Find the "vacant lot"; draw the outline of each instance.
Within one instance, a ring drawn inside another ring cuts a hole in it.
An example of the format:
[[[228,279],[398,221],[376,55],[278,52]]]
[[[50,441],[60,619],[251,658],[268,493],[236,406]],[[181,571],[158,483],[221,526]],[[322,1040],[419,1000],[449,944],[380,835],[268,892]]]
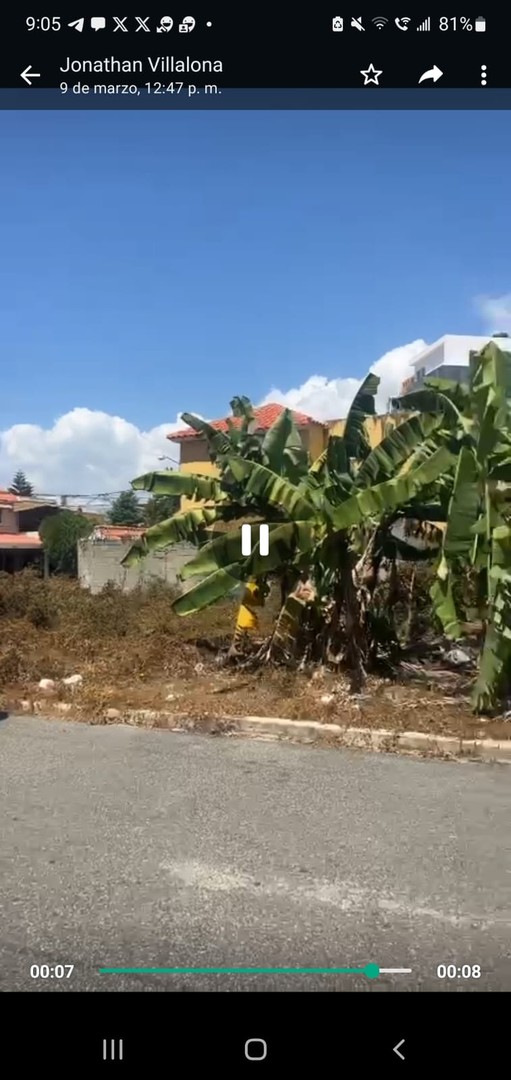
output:
[[[342,724],[474,736],[511,737],[511,724],[500,720],[483,721],[471,714],[468,702],[469,677],[429,664],[416,664],[413,672],[405,668],[399,681],[370,677],[362,695],[349,697],[345,676],[321,670],[298,671],[267,665],[251,672],[220,666],[218,659],[231,640],[236,617],[236,602],[216,606],[195,617],[179,618],[171,611],[172,591],[159,584],[142,592],[123,593],[111,587],[93,597],[75,582],[57,578],[44,582],[30,571],[14,576],[0,575],[0,703],[4,708],[18,706],[21,699],[52,710],[58,700],[72,704],[70,715],[104,723],[107,708],[160,708],[174,713],[191,726],[214,724],[215,718],[248,714],[322,720]],[[276,602],[271,599],[261,615],[258,634],[262,638],[272,625]],[[83,675],[83,683],[74,693],[57,682],[74,673]],[[46,697],[37,686],[42,677],[57,681],[56,691]]]

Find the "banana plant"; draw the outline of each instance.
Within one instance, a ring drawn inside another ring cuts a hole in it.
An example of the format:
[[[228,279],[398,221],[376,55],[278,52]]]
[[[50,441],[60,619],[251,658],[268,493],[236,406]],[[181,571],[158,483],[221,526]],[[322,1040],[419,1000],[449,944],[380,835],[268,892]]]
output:
[[[258,463],[233,455],[229,456],[229,468],[236,481],[243,485],[247,498],[254,498],[261,509],[266,509],[265,520],[270,519],[269,555],[261,555],[258,544],[249,557],[242,559],[239,533],[226,532],[211,539],[182,570],[183,581],[198,576],[201,580],[173,603],[178,615],[200,610],[231,591],[233,582],[255,580],[270,573],[279,573],[291,566],[313,582],[319,602],[317,612],[318,646],[323,649],[322,658],[334,663],[344,660],[350,668],[354,690],[362,684],[369,650],[366,595],[357,575],[359,556],[354,540],[360,527],[376,527],[410,506],[455,460],[447,445],[442,445],[414,469],[369,486],[357,487],[356,474],[351,471],[343,439],[333,443],[319,469],[311,470],[296,486]],[[272,513],[276,508],[287,520],[271,522]],[[292,603],[294,619],[303,605]],[[372,475],[370,466],[366,479]]]
[[[366,533],[372,537],[370,552],[374,569],[381,557],[415,557],[416,549],[391,533],[393,524],[408,513],[423,521],[433,506],[436,520],[443,514],[435,495],[438,477],[453,464],[449,428],[457,414],[448,401],[442,409],[406,420],[371,451],[365,431],[365,417],[374,414],[379,379],[372,373],[363,382],[351,405],[342,436],[331,437],[323,454],[312,466],[308,461],[290,413],[286,409],[255,448],[250,430],[252,412],[248,399],[234,399],[232,406],[242,416],[241,425],[221,434],[199,418],[184,414],[189,423],[206,437],[220,474],[217,480],[171,474],[150,474],[133,482],[134,488],[169,493],[179,490],[196,499],[210,498],[215,505],[186,512],[149,531],[133,546],[124,561],[126,565],[154,549],[188,537],[200,549],[182,570],[182,580],[201,579],[173,603],[177,613],[185,616],[238,591],[241,582],[256,581],[273,573],[292,582],[304,576],[312,581],[315,593],[317,644],[329,661],[341,655],[343,638],[347,661],[354,673],[354,683],[361,683],[367,652],[367,607],[370,597],[357,577],[357,568],[367,562]],[[219,522],[232,521],[251,512],[270,525],[270,554],[262,557],[257,546],[248,559],[241,558],[240,530],[214,531]],[[300,611],[310,611],[311,603],[296,602],[290,600],[295,622]]]
[[[294,482],[307,472],[309,460],[290,410],[285,408],[264,436],[254,433],[254,412],[248,397],[238,396],[231,401],[232,416],[240,420],[239,426],[229,421],[227,433],[219,431],[207,422],[191,413],[183,413],[183,420],[207,441],[211,461],[218,466],[218,478],[169,470],[159,471],[143,475],[132,481],[132,489],[149,491],[154,495],[183,495],[199,504],[207,503],[176,514],[164,522],[148,529],[140,540],[133,544],[123,560],[123,565],[131,566],[153,551],[163,549],[177,542],[186,541],[198,546],[205,542],[215,525],[228,523],[251,516],[257,517],[260,509],[256,498],[248,495],[229,468],[229,456],[234,455],[263,464]],[[274,517],[280,519],[279,511],[275,508]]]
[[[478,676],[474,686],[472,701],[475,712],[490,712],[497,708],[511,678],[511,360],[491,341],[479,354],[471,358],[469,385],[465,387],[444,381],[440,387],[432,380],[424,390],[400,399],[401,407],[431,408],[436,394],[437,404],[453,418],[456,409],[456,425],[459,439],[456,466],[450,487],[447,510],[447,521],[431,593],[434,609],[448,638],[456,639],[462,637],[465,612],[458,610],[455,601],[454,582],[470,568],[475,569],[479,579],[480,614],[484,631]]]

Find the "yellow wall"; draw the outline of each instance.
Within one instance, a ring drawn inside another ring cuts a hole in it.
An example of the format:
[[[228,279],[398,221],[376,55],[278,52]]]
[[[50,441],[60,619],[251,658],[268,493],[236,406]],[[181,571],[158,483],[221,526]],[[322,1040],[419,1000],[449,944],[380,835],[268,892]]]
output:
[[[196,473],[201,475],[214,476],[219,476],[217,467],[207,457],[207,445],[206,440],[201,439],[185,440],[179,444],[180,454],[180,471],[186,473]],[[323,425],[318,423],[302,430],[303,441],[311,456],[312,460],[316,460],[324,450],[328,436],[328,429]],[[187,498],[183,496],[181,500],[181,510],[185,511],[203,504]]]
[[[345,427],[346,419],[330,421],[326,426],[315,424],[308,428],[304,440],[313,461],[317,459],[326,447],[329,435],[342,435]],[[371,448],[375,447],[385,436],[390,428],[397,426],[404,418],[403,414],[396,413],[366,418],[366,427]],[[217,466],[208,460],[184,460],[180,466],[180,471],[186,473],[196,473],[209,476],[218,476]],[[192,448],[185,444],[180,444],[180,457],[187,456],[194,457],[198,449],[196,445]],[[183,496],[181,503],[181,510],[186,511],[200,504]]]
[[[325,448],[328,437],[328,429],[324,426],[320,424],[315,424],[306,429],[307,434],[306,443],[312,461],[315,461],[321,454]]]
[[[179,471],[183,473],[190,473],[209,476],[218,476],[219,473],[216,465],[209,460],[207,461],[187,462],[180,465]],[[184,496],[181,499],[181,511],[186,511],[195,508],[199,505],[207,505],[207,503],[194,501]]]
[[[379,416],[371,416],[366,419],[365,424],[371,448],[379,444],[391,428],[395,427],[403,421],[404,417],[402,413],[393,413]],[[346,424],[346,419],[342,419],[329,422],[329,434],[336,435],[342,435]]]
[[[212,476],[218,476],[219,474],[217,466],[209,460],[208,461],[204,461],[184,463],[180,465],[179,471],[183,473],[188,473]]]

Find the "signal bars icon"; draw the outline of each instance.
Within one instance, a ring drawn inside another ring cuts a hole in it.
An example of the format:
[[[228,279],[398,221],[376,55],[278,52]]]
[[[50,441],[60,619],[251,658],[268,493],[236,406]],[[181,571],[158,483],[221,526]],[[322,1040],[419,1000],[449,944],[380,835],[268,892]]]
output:
[[[432,18],[428,17],[416,28],[419,31],[430,31],[431,29],[431,19]]]
[[[247,557],[251,555],[253,550],[252,539],[252,526],[248,523],[244,523],[241,528],[241,548],[242,556]],[[269,555],[269,525],[264,523],[259,525],[258,529],[259,535],[258,539],[259,547],[259,554],[264,557]]]

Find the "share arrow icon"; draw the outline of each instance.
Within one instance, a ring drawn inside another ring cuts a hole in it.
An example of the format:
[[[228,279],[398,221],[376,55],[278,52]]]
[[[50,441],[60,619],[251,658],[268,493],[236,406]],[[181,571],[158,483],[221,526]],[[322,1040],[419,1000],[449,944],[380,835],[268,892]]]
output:
[[[430,69],[423,73],[419,80],[419,85],[424,82],[431,80],[435,83],[443,76],[443,72],[439,68],[438,66],[434,65],[434,67]]]

